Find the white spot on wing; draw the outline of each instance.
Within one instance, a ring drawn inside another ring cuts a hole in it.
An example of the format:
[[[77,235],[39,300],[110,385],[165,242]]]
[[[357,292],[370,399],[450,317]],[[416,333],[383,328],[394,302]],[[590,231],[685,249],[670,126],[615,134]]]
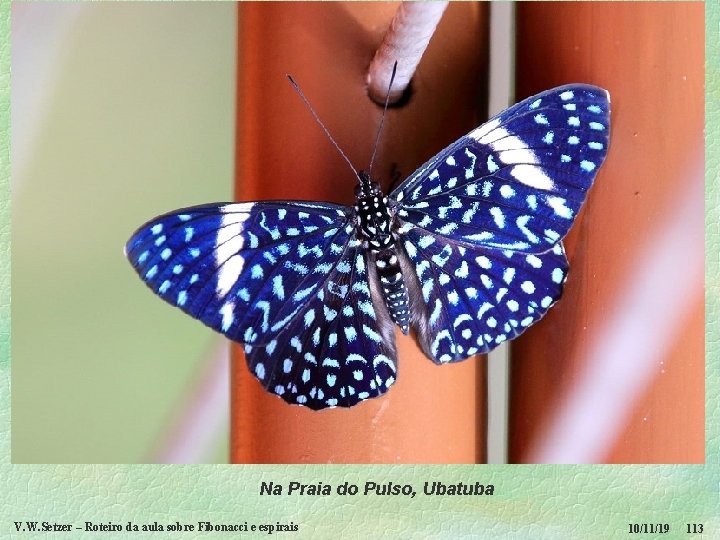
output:
[[[505,224],[505,217],[501,209],[497,207],[492,207],[489,211],[493,217],[496,225],[500,228],[504,228]]]
[[[532,164],[537,163],[537,159],[535,153],[531,150],[524,148],[522,149],[512,149],[499,152],[498,156],[501,161],[506,164]]]
[[[273,278],[273,294],[280,300],[285,300],[285,287],[283,287],[282,276],[278,275]]]
[[[573,215],[572,209],[566,206],[566,199],[561,197],[553,196],[548,196],[546,200],[548,204],[554,211],[557,216],[567,219],[571,219]]]
[[[226,295],[236,282],[244,266],[244,259],[239,255],[233,255],[219,268],[217,285],[216,290],[218,297],[223,297]]]
[[[510,185],[502,185],[499,191],[501,195],[505,198],[510,198],[515,195],[515,192]]]
[[[533,282],[529,281],[525,281],[521,284],[521,288],[525,293],[530,294],[532,294],[535,290],[535,286]]]
[[[233,302],[227,302],[220,308],[219,312],[222,317],[222,321],[221,326],[223,332],[227,332],[234,321],[234,310],[235,306]]]
[[[497,164],[496,164],[492,155],[489,155],[487,159],[487,168],[490,173],[492,173],[496,172],[499,168]]]
[[[441,313],[442,305],[441,301],[438,299],[436,299],[434,308],[429,318],[429,323],[431,326],[435,324],[439,318]]]
[[[532,267],[537,269],[542,267],[542,263],[541,259],[534,255],[527,255],[526,260]]]
[[[580,162],[580,167],[584,170],[588,172],[590,172],[594,170],[596,166],[593,162],[585,160],[584,160]]]
[[[516,218],[516,223],[521,232],[533,243],[538,243],[539,239],[527,226],[532,216],[527,215],[523,215]]]
[[[484,142],[481,139],[491,132],[499,125],[500,121],[499,119],[495,119],[480,126],[468,134],[468,137],[472,138],[480,142]]]
[[[243,228],[243,222],[248,219],[250,209],[255,205],[252,203],[227,204],[222,210],[223,215],[217,235],[215,246],[215,256],[218,269],[216,292],[218,297],[224,297],[236,282],[244,266],[244,259],[238,253],[244,245]]]
[[[489,259],[485,256],[480,256],[476,258],[476,262],[478,263],[481,268],[488,269],[492,267],[492,265]]]
[[[523,184],[539,189],[550,190],[555,187],[553,182],[540,167],[528,164],[520,164],[514,166],[510,172],[513,177]]]

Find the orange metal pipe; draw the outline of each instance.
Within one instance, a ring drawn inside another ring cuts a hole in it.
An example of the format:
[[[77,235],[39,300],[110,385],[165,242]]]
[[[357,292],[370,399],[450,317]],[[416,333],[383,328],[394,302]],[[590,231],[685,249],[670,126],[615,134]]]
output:
[[[512,361],[509,456],[511,462],[526,462],[533,445],[542,437],[562,398],[576,382],[591,343],[608,316],[644,242],[656,232],[684,194],[694,163],[701,172],[704,114],[704,3],[668,3],[596,2],[578,3],[532,2],[517,4],[517,98],[524,97],[542,89],[569,82],[588,82],[607,88],[612,95],[613,125],[609,155],[584,210],[565,244],[571,266],[563,300],[549,314],[546,319],[513,344]],[[698,293],[688,318],[682,325],[674,344],[657,361],[657,370],[645,395],[639,398],[613,447],[604,450],[604,461],[615,463],[701,463],[704,459],[704,335],[702,294]],[[703,235],[701,220],[696,234]]]
[[[357,168],[366,168],[382,110],[366,96],[365,72],[398,4],[381,3],[245,2],[239,4],[237,146],[236,196],[241,200],[270,199],[307,199],[352,204],[355,179],[286,80],[285,73],[292,73],[332,134]],[[231,462],[240,463],[472,463],[485,460],[485,373],[483,357],[451,366],[437,367],[420,352],[413,339],[397,334],[399,354],[397,381],[387,394],[349,409],[328,409],[318,412],[291,405],[264,391],[248,371],[241,348],[234,346],[232,374]],[[405,176],[437,152],[476,125],[484,104],[484,76],[486,65],[486,6],[474,2],[450,5],[414,77],[412,98],[404,107],[389,110],[374,172],[386,187],[394,164]]]

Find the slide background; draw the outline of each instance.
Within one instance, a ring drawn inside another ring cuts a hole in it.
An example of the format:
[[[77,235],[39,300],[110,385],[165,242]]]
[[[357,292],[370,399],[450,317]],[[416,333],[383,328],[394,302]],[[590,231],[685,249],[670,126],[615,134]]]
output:
[[[0,452],[2,536],[15,537],[13,521],[39,520],[80,525],[85,521],[124,523],[191,523],[202,520],[225,523],[293,521],[300,524],[299,538],[359,537],[450,538],[485,536],[504,538],[604,538],[626,536],[628,523],[672,523],[670,538],[685,537],[685,523],[703,523],[706,531],[717,531],[720,521],[716,512],[720,491],[718,478],[718,327],[720,291],[717,280],[720,274],[717,224],[720,218],[717,172],[720,168],[718,146],[709,146],[706,166],[707,236],[707,417],[706,465],[594,466],[274,466],[197,465],[193,466],[115,465],[11,465],[10,422],[10,292],[9,124],[10,64],[9,5],[0,6],[3,47],[0,51],[2,102],[2,150],[0,188]],[[418,491],[426,481],[493,483],[496,487],[495,497],[435,498],[329,497],[258,496],[260,481],[322,483],[337,485],[344,481],[361,484],[367,480],[413,484]],[[211,154],[213,143],[208,143],[208,155],[191,155],[173,171],[152,171],[153,154],[164,150],[149,144],[147,163],[138,164],[153,181],[152,189],[171,189],[180,176],[197,185],[195,198],[230,198],[220,183],[215,189],[197,182],[197,177],[216,178],[231,174],[231,163]],[[716,40],[720,11],[716,5],[707,4],[707,78],[708,140],[717,142],[720,81],[716,65],[720,65]],[[119,443],[128,434],[157,426],[170,411],[157,411],[137,395],[137,401],[121,404],[136,408],[133,422],[99,436],[95,444],[105,451],[100,461],[112,462]],[[158,370],[175,378],[167,383],[172,392],[180,392],[192,371],[192,366],[174,366],[174,372],[161,366],[117,366],[108,388],[123,384],[123,377],[143,377],[143,369]],[[126,234],[124,222],[113,225],[119,244],[91,230],[74,249],[93,249],[109,243],[108,252],[118,253]],[[28,209],[41,218],[61,209],[62,197],[72,196],[67,186],[58,186],[55,196],[48,192],[42,206]],[[43,447],[78,434],[53,433],[51,420],[44,438],[27,442],[27,452],[36,452],[34,460],[42,461]],[[201,342],[204,329],[189,319],[176,347],[186,347],[189,333],[200,337],[197,354],[205,354],[213,345]],[[157,309],[157,324],[174,315],[142,289],[137,293],[149,298],[142,308]],[[94,330],[103,331],[102,320],[87,312],[96,306],[78,306],[92,326],[87,338],[94,339]],[[79,402],[76,433],[97,432],[96,427],[88,424]],[[59,356],[55,384],[62,385],[62,377],[82,377],[88,373],[68,373]],[[103,339],[98,344],[97,357],[105,359],[118,350]],[[127,310],[137,309],[133,299],[109,297]],[[13,418],[13,449],[23,441]],[[133,130],[126,136],[148,136],[147,127]],[[127,224],[138,224],[143,216],[127,215]],[[59,405],[50,403],[44,407],[50,418]],[[134,43],[125,36],[119,36],[117,47]],[[206,533],[183,533],[183,538],[208,537]],[[114,538],[149,536],[115,532]],[[103,298],[102,279],[98,279],[98,302]],[[169,179],[165,187],[154,183],[157,177]],[[115,146],[107,149],[108,155],[122,155]],[[95,179],[119,186],[120,179]],[[63,246],[37,246],[55,250],[62,255]],[[131,447],[142,460],[143,446]],[[168,200],[169,207],[184,205],[182,201]],[[73,315],[56,312],[57,321]],[[136,279],[129,271],[118,279]],[[47,257],[42,264],[52,264],[56,259]],[[117,193],[108,195],[123,205]],[[228,99],[232,99],[232,85],[228,85]],[[75,187],[80,192],[92,185]],[[43,400],[43,394],[28,399]],[[208,133],[218,128],[211,123]]]

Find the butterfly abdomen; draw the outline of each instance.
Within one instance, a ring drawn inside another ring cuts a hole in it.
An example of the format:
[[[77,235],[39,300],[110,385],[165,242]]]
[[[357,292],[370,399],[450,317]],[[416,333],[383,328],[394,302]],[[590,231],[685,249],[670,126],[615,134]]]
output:
[[[404,281],[396,251],[395,245],[393,247],[379,252],[375,254],[376,257],[375,264],[382,289],[384,300],[392,319],[401,329],[405,335],[409,332],[410,315],[408,293]]]

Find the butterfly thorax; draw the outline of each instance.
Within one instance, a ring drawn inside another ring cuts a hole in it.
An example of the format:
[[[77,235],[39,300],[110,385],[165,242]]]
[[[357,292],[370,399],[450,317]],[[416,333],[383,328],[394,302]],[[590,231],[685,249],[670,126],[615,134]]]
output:
[[[366,242],[368,250],[368,261],[374,261],[376,270],[382,289],[384,302],[393,320],[401,329],[404,334],[408,334],[410,318],[408,294],[404,282],[396,250],[395,238],[392,233],[392,217],[387,204],[387,198],[382,192],[378,184],[372,181],[365,172],[360,172],[360,183],[356,189],[356,210],[358,236]]]

